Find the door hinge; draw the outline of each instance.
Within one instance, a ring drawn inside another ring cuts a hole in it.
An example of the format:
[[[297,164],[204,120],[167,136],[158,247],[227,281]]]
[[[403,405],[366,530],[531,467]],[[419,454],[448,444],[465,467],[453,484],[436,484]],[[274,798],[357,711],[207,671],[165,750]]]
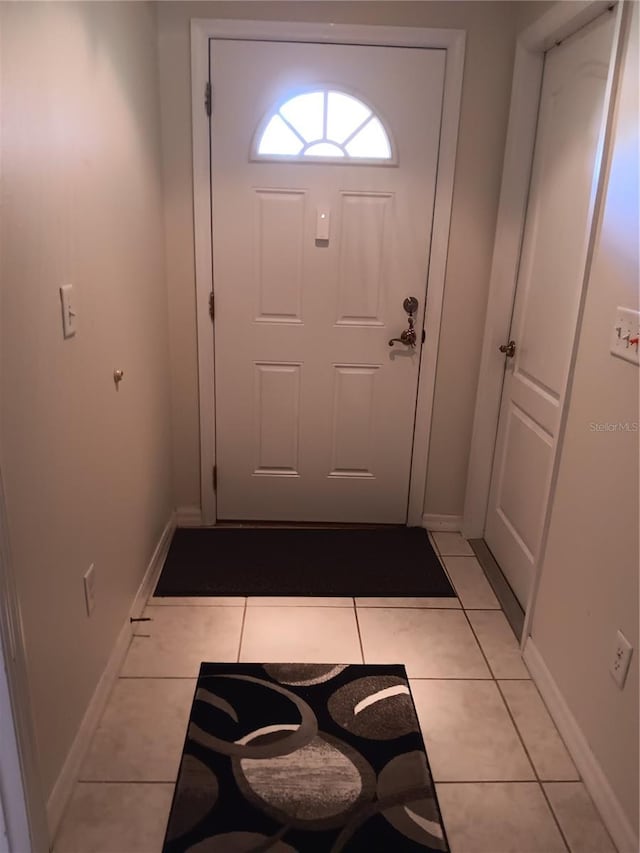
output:
[[[205,97],[204,101],[205,109],[207,116],[211,117],[212,113],[212,89],[211,84],[208,80],[205,86]]]
[[[421,336],[421,340],[422,344],[424,344],[426,339],[426,333],[424,328],[423,328]]]
[[[217,493],[217,465],[214,465],[212,471],[212,476],[213,488]]]
[[[209,297],[209,314],[212,321],[214,321],[215,313],[214,291],[211,291]]]

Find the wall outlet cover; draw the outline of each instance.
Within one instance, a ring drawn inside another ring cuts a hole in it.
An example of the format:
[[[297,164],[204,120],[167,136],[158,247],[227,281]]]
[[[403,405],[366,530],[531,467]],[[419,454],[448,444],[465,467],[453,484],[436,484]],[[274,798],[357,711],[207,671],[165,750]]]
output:
[[[632,655],[633,649],[626,637],[619,631],[617,631],[615,648],[610,667],[610,672],[614,680],[620,689],[624,687]]]

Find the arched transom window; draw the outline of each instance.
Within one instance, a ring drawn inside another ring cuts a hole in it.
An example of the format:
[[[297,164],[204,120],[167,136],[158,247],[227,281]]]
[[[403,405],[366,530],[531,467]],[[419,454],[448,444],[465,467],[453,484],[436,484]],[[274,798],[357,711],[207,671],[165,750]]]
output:
[[[256,136],[253,155],[256,159],[282,159],[307,162],[312,159],[329,160],[335,162],[354,160],[362,162],[389,162],[395,159],[390,137],[381,120],[370,107],[351,94],[326,88],[307,92],[292,97],[283,103],[269,115]]]

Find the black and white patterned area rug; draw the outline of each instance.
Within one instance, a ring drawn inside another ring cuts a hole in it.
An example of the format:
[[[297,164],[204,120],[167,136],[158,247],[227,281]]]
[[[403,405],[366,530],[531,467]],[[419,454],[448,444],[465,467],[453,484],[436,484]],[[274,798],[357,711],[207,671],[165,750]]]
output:
[[[449,850],[405,669],[400,665],[241,664],[202,663],[162,853],[259,853],[338,853],[342,851],[365,853],[420,853]]]

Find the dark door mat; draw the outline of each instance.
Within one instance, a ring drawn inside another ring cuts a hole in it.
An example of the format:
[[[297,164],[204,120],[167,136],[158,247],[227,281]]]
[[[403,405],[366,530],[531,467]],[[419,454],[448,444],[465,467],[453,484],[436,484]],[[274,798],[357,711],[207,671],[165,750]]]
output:
[[[445,853],[449,848],[406,671],[402,665],[286,664],[228,664],[202,663],[192,708],[162,853],[231,853],[269,851],[276,853]]]
[[[398,527],[375,529],[195,528],[181,528],[176,530],[155,592],[155,596],[279,596],[452,597],[456,595],[423,528]]]

